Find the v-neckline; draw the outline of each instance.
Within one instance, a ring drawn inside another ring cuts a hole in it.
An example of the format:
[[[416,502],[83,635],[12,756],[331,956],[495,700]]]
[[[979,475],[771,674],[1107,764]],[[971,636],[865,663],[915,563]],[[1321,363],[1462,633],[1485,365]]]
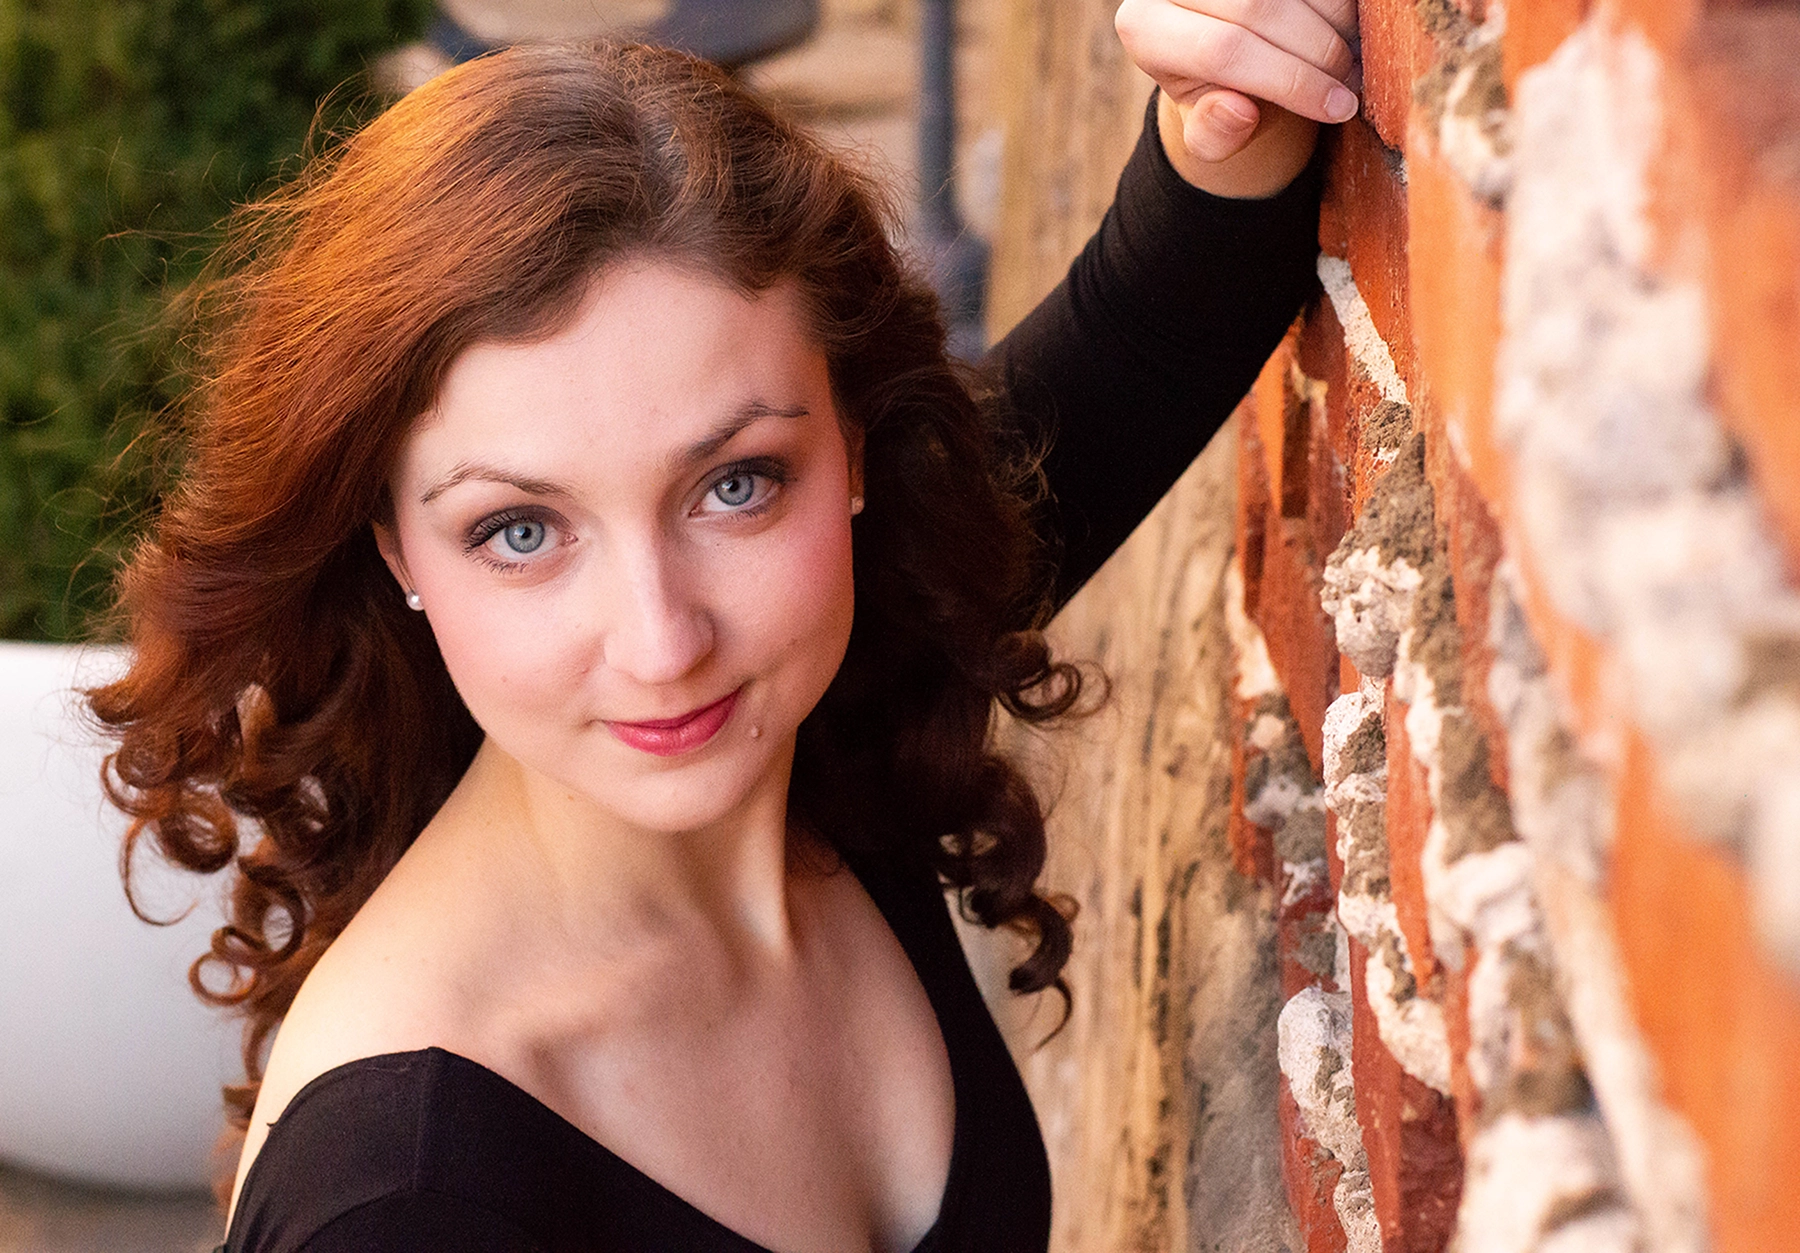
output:
[[[476,1080],[504,1092],[508,1098],[529,1106],[540,1117],[547,1117],[570,1139],[580,1144],[584,1150],[632,1176],[639,1183],[700,1222],[712,1233],[742,1246],[744,1253],[776,1253],[739,1232],[626,1159],[527,1090],[482,1063],[436,1046],[388,1057],[440,1055],[453,1066],[465,1067]],[[952,1150],[935,1220],[909,1253],[931,1253],[936,1248],[954,1192],[959,1163],[965,1152],[965,1120],[960,1113],[964,1102],[954,1097]],[[959,1086],[954,1055],[950,1058],[953,1094]]]
[[[280,1123],[316,1090],[361,1068],[402,1060],[438,1057],[511,1100],[522,1104],[589,1153],[625,1172],[630,1178],[728,1244],[740,1246],[740,1253],[778,1253],[732,1228],[623,1157],[522,1086],[477,1060],[438,1045],[353,1059],[317,1075],[295,1093],[271,1127],[271,1139]],[[959,1174],[968,1153],[968,1078],[950,1036],[940,990],[926,979],[901,927],[896,926],[889,907],[905,908],[899,900],[883,899],[901,886],[878,868],[860,866],[847,857],[844,863],[873,903],[903,952],[929,1002],[950,1069],[953,1107],[952,1147],[935,1220],[908,1253],[936,1253],[947,1220],[960,1194]],[[267,1140],[245,1179],[239,1200],[251,1194],[251,1185],[266,1158]],[[872,886],[869,872],[889,881]],[[221,1245],[214,1253],[226,1253],[227,1245]]]

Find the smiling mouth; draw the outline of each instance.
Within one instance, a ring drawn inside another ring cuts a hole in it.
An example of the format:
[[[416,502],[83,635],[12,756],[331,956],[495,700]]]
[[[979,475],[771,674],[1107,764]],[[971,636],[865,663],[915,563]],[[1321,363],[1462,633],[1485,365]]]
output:
[[[659,756],[675,756],[697,749],[712,739],[731,716],[742,690],[740,687],[718,701],[674,718],[638,722],[606,721],[606,725],[617,739],[629,746]]]

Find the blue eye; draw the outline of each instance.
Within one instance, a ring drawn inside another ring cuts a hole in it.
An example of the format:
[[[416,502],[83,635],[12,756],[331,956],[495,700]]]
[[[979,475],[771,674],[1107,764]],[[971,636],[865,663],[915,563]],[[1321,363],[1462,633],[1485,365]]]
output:
[[[762,455],[719,468],[695,509],[698,513],[714,515],[721,518],[747,518],[759,516],[776,501],[792,476],[785,458]]]
[[[546,528],[540,520],[521,520],[510,524],[503,529],[500,534],[507,548],[518,554],[528,554],[538,549],[544,541],[546,534]]]
[[[713,494],[721,503],[734,508],[747,504],[755,495],[755,478],[753,474],[740,472],[721,481],[713,489]]]

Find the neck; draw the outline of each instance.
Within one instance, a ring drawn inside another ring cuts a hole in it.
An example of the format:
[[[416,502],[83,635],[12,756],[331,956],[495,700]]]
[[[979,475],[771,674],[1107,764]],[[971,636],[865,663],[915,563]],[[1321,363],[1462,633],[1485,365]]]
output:
[[[614,944],[623,939],[704,929],[733,948],[759,949],[772,956],[790,951],[793,940],[788,894],[790,854],[786,815],[790,753],[749,796],[718,819],[693,827],[669,829],[635,823],[560,782],[532,770],[488,741],[421,840],[436,838],[443,853],[472,860],[465,869],[531,907],[513,915],[558,928],[563,945]]]

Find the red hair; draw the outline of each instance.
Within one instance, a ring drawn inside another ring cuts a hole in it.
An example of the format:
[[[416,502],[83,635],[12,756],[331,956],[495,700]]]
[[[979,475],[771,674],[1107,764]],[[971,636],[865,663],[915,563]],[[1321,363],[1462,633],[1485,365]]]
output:
[[[150,534],[121,574],[120,603],[136,653],[127,676],[89,697],[119,743],[108,764],[108,793],[132,817],[124,864],[146,840],[173,864],[206,874],[236,866],[229,921],[190,974],[199,995],[244,1012],[247,1084],[227,1091],[235,1123],[248,1121],[266,1040],[312,967],[450,793],[482,736],[452,687],[423,616],[407,612],[372,542],[397,448],[454,358],[474,342],[543,336],[569,316],[594,272],[628,253],[662,255],[755,291],[789,279],[801,290],[844,417],[862,443],[868,507],[855,526],[856,620],[844,667],[800,732],[791,797],[796,816],[846,851],[881,851],[934,867],[981,923],[1024,931],[1036,945],[1011,978],[1016,990],[1058,987],[1071,936],[1064,910],[1033,888],[1045,857],[1042,811],[1022,776],[989,746],[995,703],[1033,722],[1067,713],[1081,689],[1075,670],[1051,660],[1041,635],[1044,581],[1021,490],[1035,482],[1033,462],[1001,446],[946,357],[934,297],[897,262],[873,189],[818,144],[709,66],[670,51],[607,44],[590,48],[520,48],[464,66],[418,89],[275,197],[245,209],[202,313],[203,376],[186,406],[185,466]]]

